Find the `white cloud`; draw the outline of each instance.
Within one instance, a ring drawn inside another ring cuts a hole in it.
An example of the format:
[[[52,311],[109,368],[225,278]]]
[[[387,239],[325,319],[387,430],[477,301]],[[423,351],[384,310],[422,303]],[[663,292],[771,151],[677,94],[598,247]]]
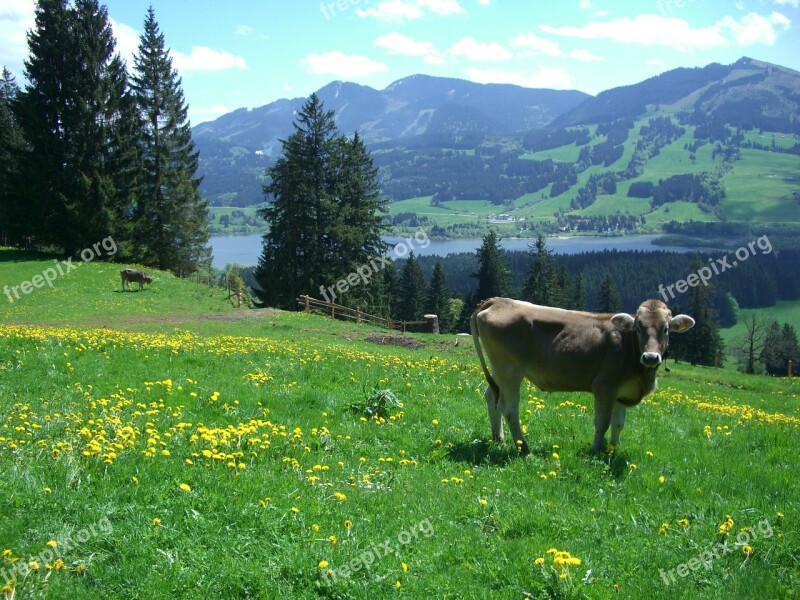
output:
[[[782,13],[773,12],[768,18],[752,12],[738,20],[728,15],[710,27],[694,28],[685,20],[673,17],[665,17],[652,14],[639,15],[632,19],[627,17],[603,22],[593,22],[580,26],[555,27],[547,25],[539,25],[542,30],[551,34],[584,39],[606,39],[628,44],[636,44],[646,46],[663,46],[686,52],[727,45],[734,43],[741,46],[756,44],[773,44],[777,36],[776,26],[784,29],[788,28],[790,21]]]
[[[373,45],[376,47],[383,48],[387,53],[415,57],[422,57],[425,63],[433,65],[445,65],[446,61],[439,50],[436,49],[432,42],[424,41],[418,41],[396,32],[392,32],[376,39]]]
[[[382,21],[398,21],[418,19],[424,16],[424,11],[415,4],[402,0],[386,0],[378,3],[376,7],[371,7],[367,9],[358,8],[355,13],[360,17],[372,17]]]
[[[789,6],[796,9],[800,7],[800,0],[774,0],[774,4],[779,5],[785,6]]]
[[[491,1],[492,0],[477,0],[478,4],[486,6],[490,5]]]
[[[593,8],[593,3],[589,0],[579,0],[579,9],[583,10],[587,10]]]
[[[194,109],[190,106],[188,112],[188,116],[193,126],[203,122],[213,120],[231,111],[228,107],[222,104],[214,104],[213,106]]]
[[[750,13],[742,17],[741,21],[737,21],[732,17],[726,16],[719,23],[722,27],[730,30],[737,45],[746,46],[757,44],[772,45],[776,41],[778,33],[776,32],[775,25],[785,30],[789,28],[791,21],[781,13],[773,12],[768,18],[754,13]]]
[[[138,48],[140,41],[140,33],[135,29],[127,24],[115,21],[113,18],[109,17],[109,19],[116,42],[116,50],[127,63],[129,70],[133,70],[133,56],[138,53]]]
[[[245,37],[249,36],[255,33],[255,29],[248,25],[240,24],[235,27],[234,33],[235,35]]]
[[[35,26],[35,7],[34,0],[4,0],[0,9],[0,65],[6,66],[11,70],[21,74],[24,61],[28,54],[28,50],[26,32]],[[23,85],[18,79],[17,84]]]
[[[417,4],[421,7],[425,8],[434,13],[440,15],[460,14],[463,13],[463,9],[460,5],[457,0],[417,0]]]
[[[241,70],[247,70],[247,65],[245,61],[242,57],[231,54],[225,51],[219,51],[203,46],[193,46],[191,54],[187,55],[181,52],[173,50],[172,53],[174,67],[178,70],[183,72],[190,71],[217,71],[234,69]]]
[[[454,56],[466,58],[475,61],[501,61],[510,59],[512,55],[510,51],[496,42],[482,43],[477,41],[470,37],[464,37],[451,46],[449,53]]]
[[[554,57],[561,56],[562,52],[557,43],[537,36],[536,34],[530,32],[523,34],[519,34],[512,39],[512,46],[522,50],[522,56],[533,56],[543,54]]]
[[[339,51],[334,51],[321,54],[311,54],[301,61],[308,73],[315,75],[328,74],[343,78],[351,78],[362,77],[389,70],[386,65],[358,55],[347,55]]]
[[[464,71],[470,80],[479,83],[504,83],[533,88],[574,89],[572,78],[563,67],[552,68],[541,67],[534,73],[524,73],[492,69],[469,68]]]
[[[362,18],[372,17],[382,21],[399,22],[399,21],[420,19],[429,14],[444,16],[464,13],[463,9],[457,0],[381,0],[376,6],[365,9],[358,8],[355,13]]]
[[[592,62],[602,60],[601,56],[594,54],[587,50],[583,49],[574,49],[569,56],[576,60],[587,62]]]

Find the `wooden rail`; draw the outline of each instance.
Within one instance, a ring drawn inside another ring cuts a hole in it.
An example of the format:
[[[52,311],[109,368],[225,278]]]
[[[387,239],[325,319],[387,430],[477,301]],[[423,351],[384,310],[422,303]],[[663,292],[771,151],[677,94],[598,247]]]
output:
[[[331,302],[327,302],[305,295],[301,295],[297,300],[298,304],[303,307],[305,312],[317,312],[325,314],[332,318],[349,319],[359,323],[371,323],[388,329],[399,330],[405,333],[409,325],[431,325],[431,319],[415,321],[401,321],[389,319],[367,313],[362,311],[358,308],[353,308],[340,305]]]

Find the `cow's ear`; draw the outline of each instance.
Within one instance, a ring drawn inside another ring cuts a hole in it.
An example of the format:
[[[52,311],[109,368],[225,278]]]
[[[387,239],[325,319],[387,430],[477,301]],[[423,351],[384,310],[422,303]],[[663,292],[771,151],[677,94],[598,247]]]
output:
[[[612,324],[618,329],[622,331],[627,332],[634,330],[635,320],[630,314],[624,313],[619,313],[614,315],[611,319]]]
[[[669,330],[675,333],[680,333],[690,330],[695,324],[695,320],[690,316],[683,314],[679,314],[671,319],[669,323]]]

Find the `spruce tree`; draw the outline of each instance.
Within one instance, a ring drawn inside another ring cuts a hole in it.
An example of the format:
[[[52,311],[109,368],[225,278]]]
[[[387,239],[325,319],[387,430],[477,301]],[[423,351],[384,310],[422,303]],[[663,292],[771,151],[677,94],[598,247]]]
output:
[[[573,284],[570,289],[570,293],[567,303],[567,308],[572,310],[585,311],[587,308],[587,300],[584,275],[581,271],[575,279]]]
[[[24,144],[22,133],[12,108],[20,90],[12,73],[4,67],[0,79],[0,245],[18,245],[24,242],[21,231],[25,224],[20,220],[24,213],[24,196],[18,192],[23,186],[18,186],[19,160]]]
[[[503,252],[499,245],[499,239],[494,231],[490,231],[483,239],[482,246],[476,251],[479,265],[478,272],[471,275],[478,280],[477,297],[478,301],[497,296],[510,296],[509,270],[504,261]]]
[[[539,235],[535,243],[530,250],[531,261],[526,282],[523,288],[523,299],[535,304],[556,307],[563,307],[565,303],[564,292],[559,271],[552,256],[547,248],[544,236]]]
[[[210,251],[206,246],[209,236],[207,204],[199,194],[198,154],[191,136],[191,126],[187,116],[188,106],[185,101],[178,72],[172,67],[172,61],[151,5],[148,10],[134,63],[131,87],[141,124],[141,147],[142,175],[135,215],[135,251],[140,262],[170,270],[179,275],[193,272],[210,262]]]
[[[441,262],[437,261],[432,272],[429,284],[427,289],[424,308],[425,312],[438,315],[439,327],[441,332],[449,332],[451,327],[450,296],[449,292],[446,287],[445,274]]]
[[[111,235],[124,242],[125,229],[119,227],[130,214],[131,195],[124,191],[120,194],[120,166],[129,155],[132,141],[119,134],[122,129],[130,126],[126,110],[127,76],[122,60],[115,52],[115,43],[105,7],[100,7],[96,0],[76,0],[72,8],[63,0],[38,0],[35,26],[28,36],[30,55],[24,66],[28,83],[15,104],[15,111],[27,143],[21,173],[28,185],[25,221],[30,225],[26,235],[32,242],[59,246],[66,254],[71,255]]]
[[[412,251],[406,261],[400,276],[398,295],[395,305],[395,318],[402,321],[412,321],[421,320],[425,310],[424,306],[425,300],[425,282],[421,266]]]
[[[680,357],[694,365],[717,366],[723,366],[724,360],[724,345],[719,332],[719,326],[716,312],[711,303],[712,287],[700,284],[690,288],[688,303],[688,314],[695,319],[696,324],[692,329],[681,336],[675,336],[684,338],[679,342]],[[703,266],[699,254],[695,254],[686,272],[695,273]]]
[[[365,265],[378,264],[387,246],[381,239],[383,228],[380,213],[384,211],[384,205],[378,194],[377,171],[360,137],[355,135],[349,140],[337,131],[333,111],[327,111],[317,96],[313,93],[304,104],[294,123],[294,132],[282,144],[283,154],[268,172],[270,182],[263,189],[274,201],[259,212],[271,226],[263,239],[263,249],[254,274],[260,288],[256,292],[262,304],[291,308],[300,294],[323,295],[332,301],[374,310],[383,310],[389,303],[388,288],[376,274],[343,292],[330,287]]]
[[[621,299],[618,292],[613,278],[609,271],[607,271],[599,289],[597,298],[598,308],[598,312],[605,313],[615,313],[621,311]]]

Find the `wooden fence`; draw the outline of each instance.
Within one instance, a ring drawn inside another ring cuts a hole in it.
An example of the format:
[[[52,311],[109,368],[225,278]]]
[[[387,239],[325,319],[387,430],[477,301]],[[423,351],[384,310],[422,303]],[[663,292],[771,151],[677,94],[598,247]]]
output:
[[[399,321],[376,316],[362,311],[358,308],[346,307],[335,303],[322,301],[309,296],[304,295],[297,298],[298,304],[304,307],[305,312],[315,312],[325,314],[333,318],[346,319],[359,323],[371,323],[388,329],[397,330],[405,333],[408,326],[419,325],[427,325],[426,330],[438,332],[438,321],[435,315],[426,315],[426,320],[412,321]]]

